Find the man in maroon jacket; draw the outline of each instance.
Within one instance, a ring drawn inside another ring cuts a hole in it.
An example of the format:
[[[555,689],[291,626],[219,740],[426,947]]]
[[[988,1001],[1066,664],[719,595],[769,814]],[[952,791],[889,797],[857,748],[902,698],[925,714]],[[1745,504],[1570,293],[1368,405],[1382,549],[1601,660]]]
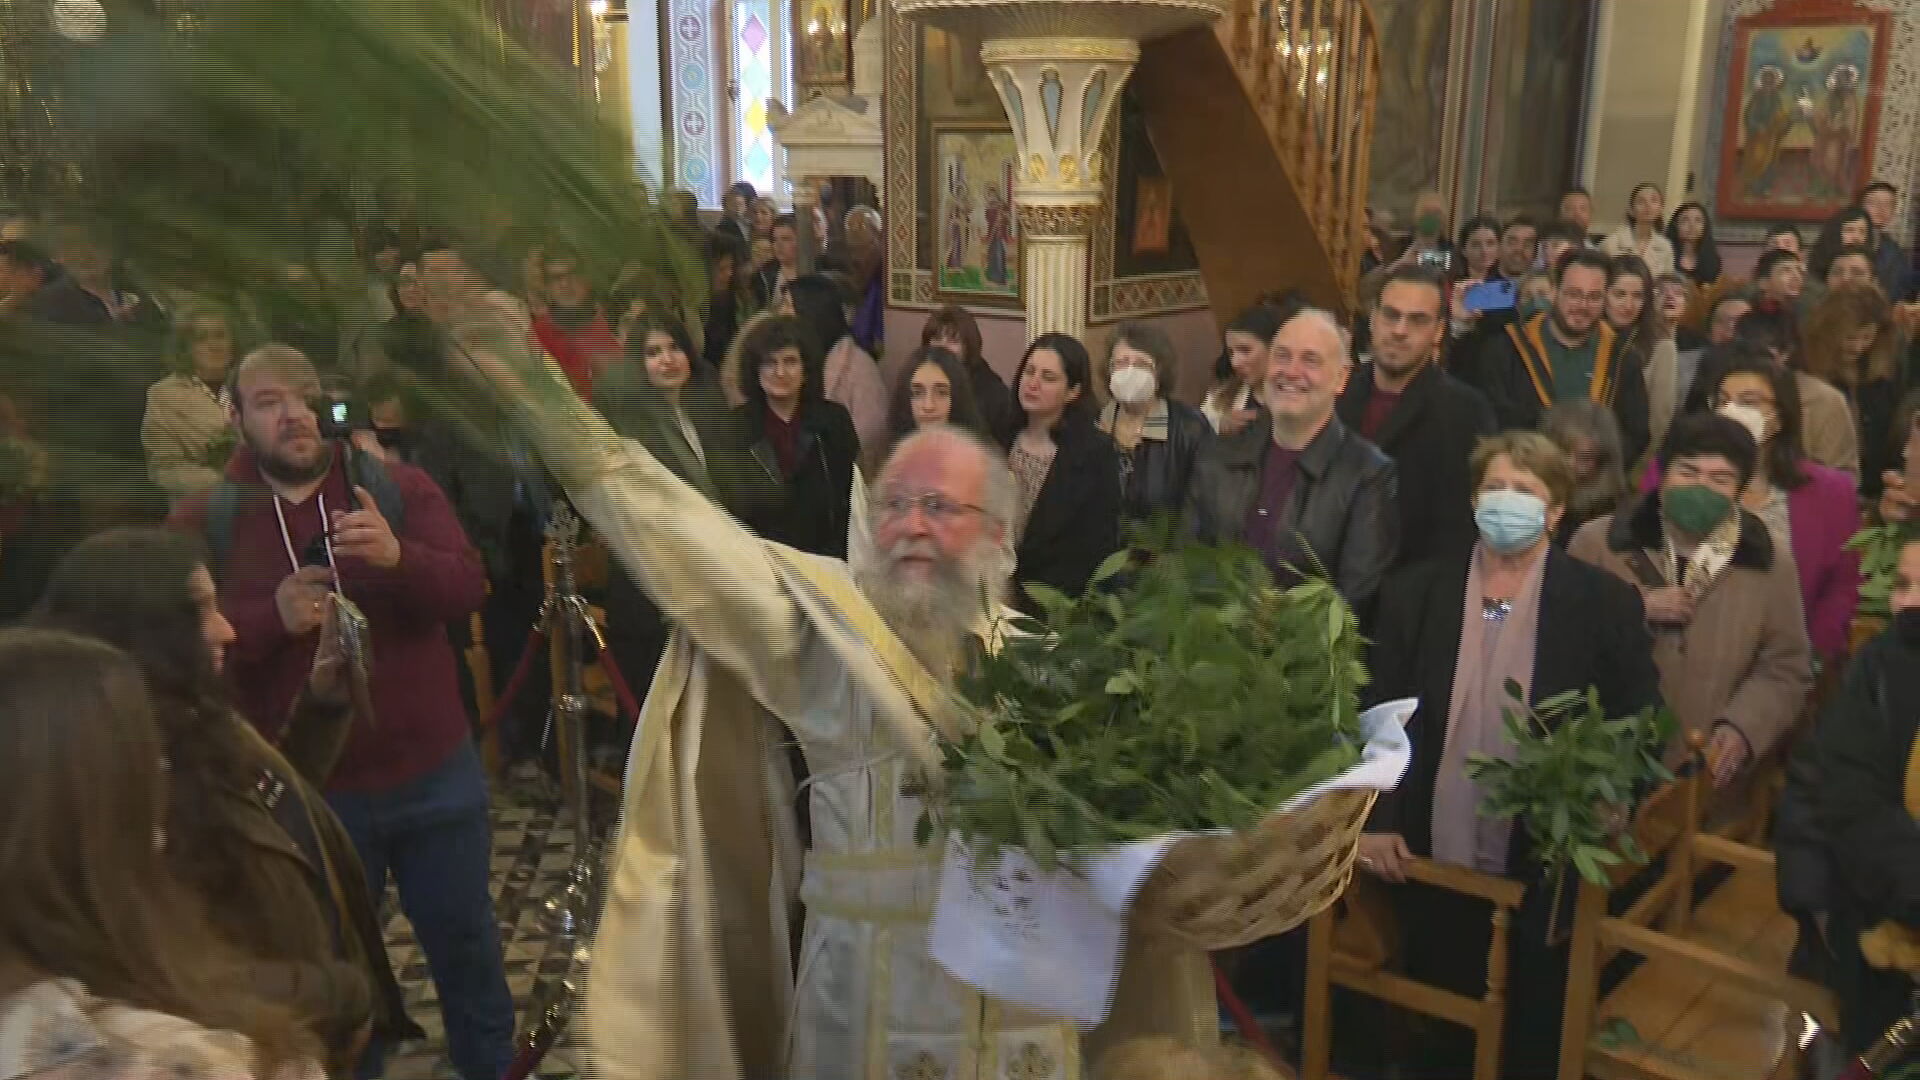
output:
[[[224,612],[238,633],[226,666],[245,714],[271,736],[307,675],[325,596],[335,581],[370,621],[369,662],[373,716],[356,716],[342,757],[325,786],[328,799],[351,834],[378,900],[392,874],[438,987],[451,1059],[464,1080],[498,1080],[511,1059],[514,1017],[489,887],[491,842],[485,777],[470,736],[445,624],[478,608],[486,591],[482,561],[465,536],[446,498],[424,472],[399,462],[381,463],[347,456],[342,445],[322,439],[314,406],[322,388],[311,362],[291,346],[269,344],[246,357],[232,375],[231,419],[241,438],[222,485],[177,507],[170,523],[208,537]],[[362,1062],[361,1075],[378,1076],[383,1048],[375,1047]]]

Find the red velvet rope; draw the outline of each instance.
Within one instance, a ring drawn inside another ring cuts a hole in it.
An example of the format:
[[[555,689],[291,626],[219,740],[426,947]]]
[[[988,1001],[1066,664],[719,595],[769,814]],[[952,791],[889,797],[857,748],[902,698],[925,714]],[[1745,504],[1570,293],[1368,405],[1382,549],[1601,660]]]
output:
[[[1283,1075],[1291,1075],[1291,1071],[1269,1039],[1249,1008],[1236,993],[1220,968],[1217,961],[1209,958],[1218,997],[1227,1010],[1242,1038],[1254,1049],[1282,1071]]]
[[[545,641],[546,633],[544,627],[536,625],[531,631],[519,660],[509,681],[480,725],[488,729],[493,728],[522,690],[531,670],[534,659],[541,654],[541,647]]]
[[[514,672],[490,711],[482,720],[482,728],[491,728],[496,724],[523,689],[532,669],[532,665],[546,639],[546,631],[537,625],[530,633]],[[623,716],[631,722],[637,722],[640,711],[639,702],[615,662],[604,642],[598,641],[596,636],[597,658],[606,676]]]

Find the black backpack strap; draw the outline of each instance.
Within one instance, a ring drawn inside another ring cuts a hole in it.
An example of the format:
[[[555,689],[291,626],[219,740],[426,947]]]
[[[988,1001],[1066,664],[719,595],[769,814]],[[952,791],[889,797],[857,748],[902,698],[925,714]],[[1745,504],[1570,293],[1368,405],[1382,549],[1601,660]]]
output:
[[[231,550],[234,524],[241,496],[241,489],[234,481],[222,478],[210,489],[204,522],[204,537],[209,549],[211,573],[216,582],[222,581],[227,558]]]

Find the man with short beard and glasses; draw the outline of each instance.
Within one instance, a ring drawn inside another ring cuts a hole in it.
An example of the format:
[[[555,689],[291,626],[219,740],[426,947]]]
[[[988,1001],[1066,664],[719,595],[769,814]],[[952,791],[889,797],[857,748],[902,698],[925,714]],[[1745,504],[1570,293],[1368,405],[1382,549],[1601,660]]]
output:
[[[1638,461],[1650,440],[1648,395],[1641,370],[1618,352],[1617,335],[1601,316],[1612,267],[1607,255],[1581,248],[1565,256],[1556,271],[1554,305],[1549,311],[1509,326],[1504,334],[1490,341],[1480,359],[1480,388],[1489,396],[1502,427],[1536,429],[1545,412],[1560,401],[1581,396],[1611,409],[1620,424],[1626,461]]]
[[[444,309],[462,367],[516,415],[583,515],[673,627],[636,730],[585,999],[586,1038],[595,1074],[610,1080],[744,1080],[917,1075],[996,1080],[1014,1052],[1055,1080],[1078,1080],[1080,1047],[1073,1025],[980,998],[931,959],[926,936],[942,852],[916,842],[923,778],[939,774],[940,744],[964,731],[953,697],[957,675],[976,651],[995,647],[1013,564],[1011,528],[1018,496],[1003,456],[971,435],[939,425],[906,437],[880,470],[870,498],[871,543],[853,566],[758,538],[585,406],[529,350],[523,321],[509,304],[468,302]],[[1192,1040],[1213,1034],[1212,990],[1203,956],[1184,954],[1178,964],[1149,964],[1119,991],[1188,1021]],[[796,741],[805,755],[811,848],[800,850],[787,748]],[[789,932],[804,904],[804,931],[796,943]]]
[[[1444,282],[1437,271],[1424,267],[1400,267],[1388,276],[1372,312],[1372,351],[1368,360],[1359,366],[1336,407],[1342,421],[1393,458],[1399,474],[1397,497],[1400,521],[1399,563],[1405,565],[1432,556],[1466,551],[1475,540],[1469,458],[1477,441],[1497,431],[1493,410],[1482,394],[1447,373],[1438,360],[1444,332]]]
[[[230,421],[241,438],[219,485],[180,504],[168,524],[206,538],[223,611],[237,634],[226,663],[242,712],[271,739],[308,678],[329,591],[337,588],[367,616],[371,715],[355,716],[337,765],[320,786],[355,844],[377,903],[391,875],[433,973],[455,1071],[465,1080],[498,1080],[512,1059],[514,1016],[490,889],[492,841],[485,776],[471,734],[445,626],[480,607],[486,588],[484,570],[446,498],[423,471],[397,461],[383,462],[322,437],[315,409],[322,385],[310,360],[289,345],[271,344],[249,353],[230,374]],[[378,1076],[385,1047],[375,1045],[361,1061],[360,1076]]]

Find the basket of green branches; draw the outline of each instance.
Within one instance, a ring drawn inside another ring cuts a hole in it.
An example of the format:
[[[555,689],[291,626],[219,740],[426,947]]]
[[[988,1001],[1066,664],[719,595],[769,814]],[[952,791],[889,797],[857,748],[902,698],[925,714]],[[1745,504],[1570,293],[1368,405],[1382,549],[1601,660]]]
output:
[[[962,695],[978,721],[971,735],[944,747],[944,774],[921,824],[923,843],[941,830],[983,867],[1011,848],[1045,871],[1084,869],[1104,853],[1160,842],[1149,874],[1132,899],[1132,916],[1202,950],[1229,948],[1290,929],[1330,904],[1349,879],[1360,831],[1379,787],[1392,787],[1400,768],[1380,784],[1299,796],[1356,770],[1369,743],[1357,701],[1367,677],[1354,615],[1329,582],[1315,576],[1281,588],[1258,555],[1244,548],[1187,547],[1112,557],[1079,599],[1032,588],[1042,618],[1016,621],[999,649],[962,680]]]

